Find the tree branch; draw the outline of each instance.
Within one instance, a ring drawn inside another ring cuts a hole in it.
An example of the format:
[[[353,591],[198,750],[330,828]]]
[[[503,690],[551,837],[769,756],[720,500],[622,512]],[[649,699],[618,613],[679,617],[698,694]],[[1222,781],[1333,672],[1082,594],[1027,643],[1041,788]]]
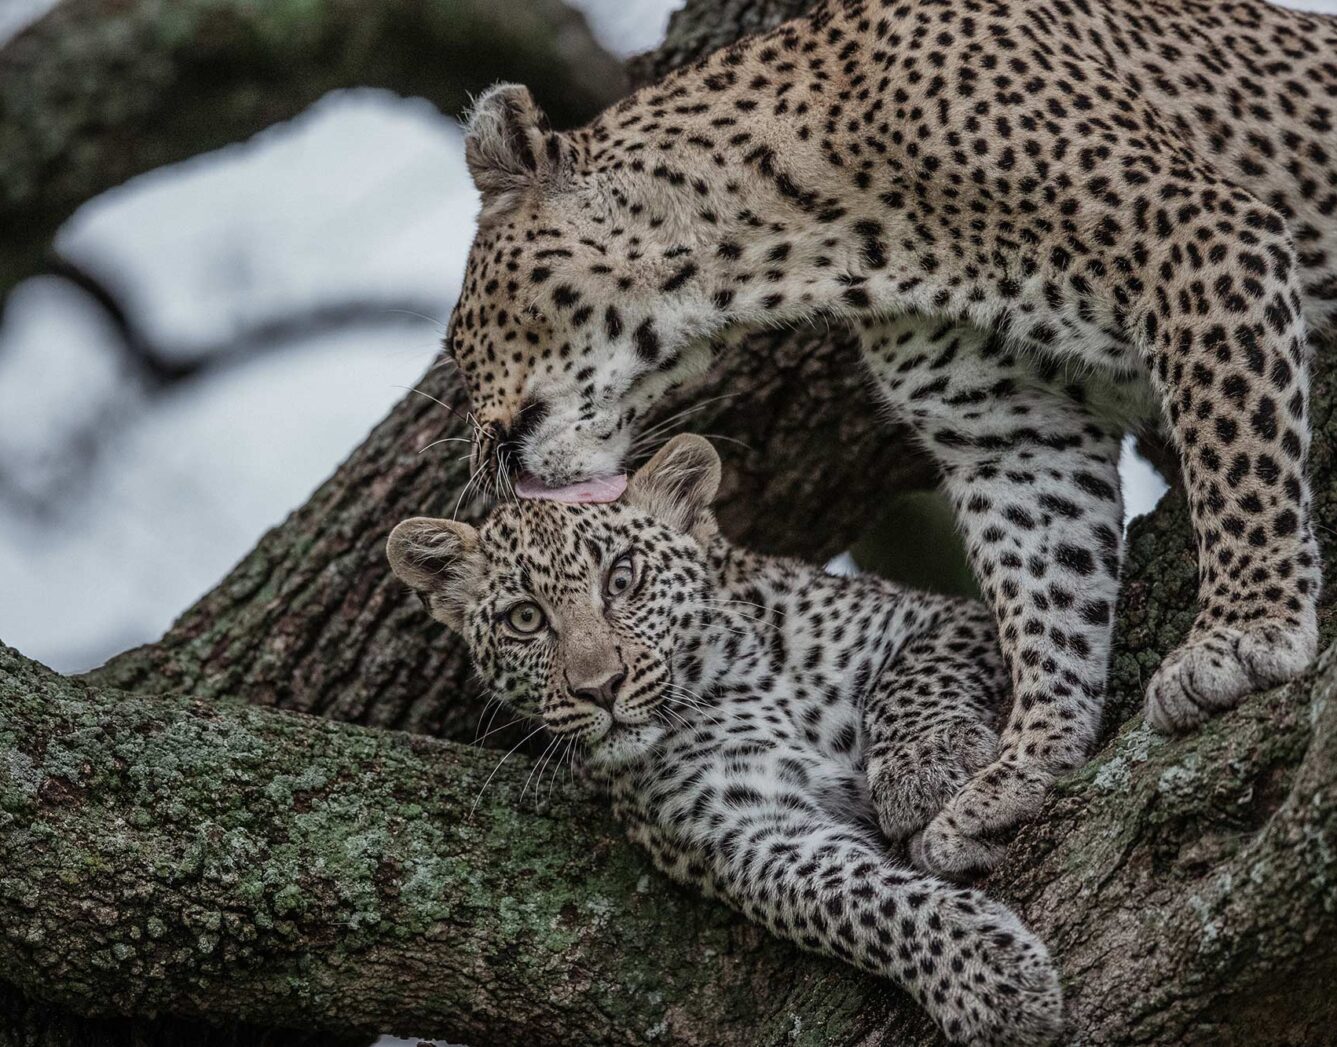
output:
[[[82,264],[58,254],[51,255],[43,272],[63,279],[88,296],[98,306],[116,333],[118,346],[130,364],[152,390],[161,390],[200,376],[213,369],[241,363],[300,338],[309,338],[358,326],[367,327],[436,321],[433,315],[442,311],[444,302],[414,297],[346,298],[333,302],[312,305],[256,322],[252,322],[210,344],[190,346],[164,346],[149,338],[132,318],[119,292],[104,278]]]
[[[237,704],[106,691],[61,678],[3,648],[0,660],[0,971],[28,995],[89,1014],[153,1014],[344,1030],[397,1027],[477,1044],[639,1044],[653,1030],[679,1044],[763,1045],[797,1043],[918,1045],[937,1041],[898,992],[842,966],[800,955],[724,910],[668,885],[620,835],[601,806],[559,777],[540,782],[533,763],[521,757],[496,768],[497,753]],[[1319,1041],[1337,1013],[1329,988],[1337,963],[1331,916],[1337,897],[1337,650],[1329,650],[1310,681],[1263,695],[1184,742],[1165,741],[1134,722],[1087,769],[1060,784],[1042,820],[1024,834],[990,889],[1011,899],[1049,942],[1064,966],[1070,1017],[1088,1044],[1223,1043],[1258,1047]]]
[[[588,117],[622,94],[625,82],[619,63],[595,42],[582,17],[557,0],[502,4],[487,0],[385,0],[374,5],[347,0],[127,0],[67,0],[0,50],[0,281],[0,296],[21,279],[41,271],[55,230],[85,201],[142,173],[243,139],[298,114],[327,92],[341,87],[372,86],[427,98],[448,114],[466,108],[471,94],[504,77],[528,82],[554,120],[571,125]]]
[[[498,753],[231,703],[107,692],[64,679],[0,647],[0,906],[0,971],[25,993],[89,1015],[166,1013],[277,1026],[370,1030],[397,1027],[471,1043],[639,1043],[651,1028],[672,1021],[675,1043],[747,1043],[775,990],[760,995],[759,969],[790,984],[809,976],[809,964],[721,909],[665,885],[601,810],[558,774],[540,782],[527,760],[497,766]]]

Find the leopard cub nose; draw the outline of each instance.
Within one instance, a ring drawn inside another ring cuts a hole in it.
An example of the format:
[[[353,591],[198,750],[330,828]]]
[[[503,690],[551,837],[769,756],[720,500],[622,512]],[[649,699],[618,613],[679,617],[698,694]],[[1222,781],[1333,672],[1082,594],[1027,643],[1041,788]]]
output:
[[[627,676],[625,669],[620,669],[599,680],[592,680],[578,684],[571,684],[571,692],[575,697],[589,702],[611,712],[615,701]]]

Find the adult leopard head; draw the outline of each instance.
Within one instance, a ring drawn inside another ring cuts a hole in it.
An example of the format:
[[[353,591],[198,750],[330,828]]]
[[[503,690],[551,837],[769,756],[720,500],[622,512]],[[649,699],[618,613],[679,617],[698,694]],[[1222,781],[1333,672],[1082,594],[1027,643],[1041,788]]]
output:
[[[719,458],[708,442],[698,436],[680,436],[664,446],[633,478],[619,502],[575,506],[546,500],[501,503],[479,528],[445,519],[414,518],[398,524],[389,538],[387,553],[394,573],[422,595],[431,614],[465,638],[479,676],[494,693],[523,714],[541,720],[553,734],[581,744],[591,765],[619,766],[644,754],[666,731],[675,683],[700,655],[700,637],[712,613],[704,546],[716,532],[709,506],[720,480]]]
[[[668,390],[705,374],[712,359],[710,339],[726,323],[707,271],[719,262],[711,208],[726,208],[725,191],[699,176],[693,180],[635,142],[634,131],[646,132],[646,105],[615,108],[579,131],[554,133],[524,86],[501,85],[480,96],[469,119],[465,157],[483,201],[479,225],[445,343],[467,382],[477,428],[473,463],[489,481],[516,471],[550,487],[620,473],[630,452],[637,421]]]

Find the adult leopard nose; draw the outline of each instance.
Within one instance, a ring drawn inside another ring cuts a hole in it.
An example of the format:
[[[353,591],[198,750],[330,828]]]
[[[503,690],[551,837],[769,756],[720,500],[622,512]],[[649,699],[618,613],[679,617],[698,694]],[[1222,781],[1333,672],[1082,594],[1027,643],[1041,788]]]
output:
[[[510,422],[499,434],[498,443],[503,459],[517,460],[529,441],[548,417],[550,409],[544,401],[531,398],[526,398]]]
[[[599,679],[589,679],[575,684],[568,676],[568,686],[573,696],[596,705],[610,712],[627,678],[626,670],[620,667]]]

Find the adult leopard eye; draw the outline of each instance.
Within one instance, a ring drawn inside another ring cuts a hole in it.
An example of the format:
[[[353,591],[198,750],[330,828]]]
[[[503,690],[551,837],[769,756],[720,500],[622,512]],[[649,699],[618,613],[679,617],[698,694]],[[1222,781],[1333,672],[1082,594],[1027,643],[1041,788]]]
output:
[[[527,601],[515,605],[507,612],[506,619],[511,628],[523,635],[531,635],[536,633],[545,625],[545,616],[537,604],[531,601]]]
[[[631,555],[627,554],[619,558],[609,571],[605,584],[605,591],[608,596],[620,596],[630,589],[635,579],[635,573]]]

